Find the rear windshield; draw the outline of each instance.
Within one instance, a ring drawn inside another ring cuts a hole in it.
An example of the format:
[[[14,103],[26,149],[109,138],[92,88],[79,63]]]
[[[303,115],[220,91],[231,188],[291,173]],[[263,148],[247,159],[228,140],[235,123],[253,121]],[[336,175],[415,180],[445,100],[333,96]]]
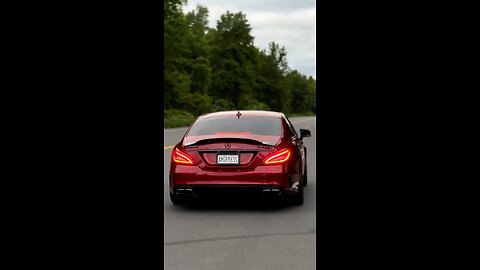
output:
[[[239,118],[232,116],[222,116],[220,117],[215,117],[199,119],[193,124],[187,136],[216,135],[258,135],[277,136],[281,136],[282,129],[281,126],[281,120],[278,118],[271,117],[243,116]]]

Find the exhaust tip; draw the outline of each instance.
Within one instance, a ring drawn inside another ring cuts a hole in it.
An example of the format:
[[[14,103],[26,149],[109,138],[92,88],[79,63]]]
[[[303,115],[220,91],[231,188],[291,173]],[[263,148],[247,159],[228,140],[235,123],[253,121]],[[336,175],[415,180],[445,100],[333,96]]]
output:
[[[266,195],[281,195],[281,190],[278,188],[264,188],[262,191],[263,194]]]
[[[193,189],[191,188],[178,188],[176,192],[179,195],[193,195]]]

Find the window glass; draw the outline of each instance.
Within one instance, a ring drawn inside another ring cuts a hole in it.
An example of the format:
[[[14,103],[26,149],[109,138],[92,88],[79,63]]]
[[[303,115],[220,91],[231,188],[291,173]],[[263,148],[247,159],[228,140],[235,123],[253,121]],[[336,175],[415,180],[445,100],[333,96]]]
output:
[[[272,117],[247,116],[243,116],[239,118],[230,116],[222,116],[216,117],[201,118],[194,123],[189,131],[187,136],[216,135],[234,134],[249,135],[249,134],[256,135],[281,136],[282,130],[281,123],[281,119]]]

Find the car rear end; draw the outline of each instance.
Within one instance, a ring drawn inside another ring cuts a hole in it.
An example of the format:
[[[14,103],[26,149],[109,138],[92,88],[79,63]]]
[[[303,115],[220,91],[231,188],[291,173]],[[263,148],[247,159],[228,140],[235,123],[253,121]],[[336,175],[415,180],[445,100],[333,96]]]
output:
[[[212,194],[241,194],[246,193],[270,196],[278,196],[290,190],[292,170],[289,161],[295,153],[282,142],[284,128],[281,118],[277,115],[266,116],[244,115],[222,115],[199,118],[187,132],[181,142],[173,148],[170,175],[170,192],[174,199],[202,196],[208,196]]]

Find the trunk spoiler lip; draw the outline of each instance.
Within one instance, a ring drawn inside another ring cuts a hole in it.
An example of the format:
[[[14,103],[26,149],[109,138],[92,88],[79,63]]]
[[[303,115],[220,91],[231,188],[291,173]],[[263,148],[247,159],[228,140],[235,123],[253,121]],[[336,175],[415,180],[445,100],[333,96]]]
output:
[[[203,142],[209,141],[213,141],[217,140],[220,141],[232,140],[243,141],[247,141],[254,142],[258,144],[263,145],[274,147],[277,145],[280,140],[280,137],[276,143],[271,142],[267,142],[254,139],[250,138],[229,137],[228,137],[219,137],[215,138],[212,138],[200,139],[196,141],[191,142],[182,145],[185,147],[196,145]]]

